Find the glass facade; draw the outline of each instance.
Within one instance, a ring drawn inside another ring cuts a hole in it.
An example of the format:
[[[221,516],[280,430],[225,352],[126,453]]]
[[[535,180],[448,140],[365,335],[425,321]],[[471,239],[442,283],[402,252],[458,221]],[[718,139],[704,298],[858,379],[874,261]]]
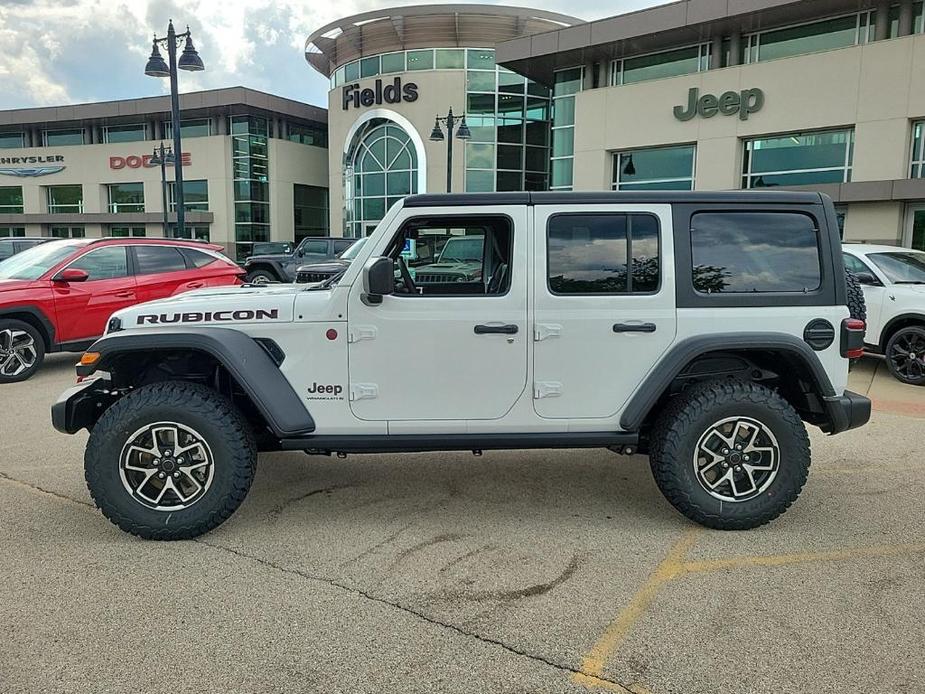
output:
[[[269,130],[267,119],[254,116],[234,116],[231,120],[235,225],[235,237],[236,255],[239,260],[247,256],[252,243],[270,241],[270,223],[268,141]]]
[[[184,226],[185,234],[183,238],[190,240],[194,240],[206,242],[210,242],[210,234],[209,227],[204,225],[191,225],[187,223]],[[168,238],[178,238],[176,225],[171,223],[168,227]]]
[[[0,188],[0,214],[14,214],[23,213],[23,195],[21,186],[5,186]]]
[[[693,190],[694,184],[696,149],[694,145],[633,150],[614,154],[612,186],[613,190]]]
[[[820,51],[830,50],[870,42],[874,36],[873,12],[866,11],[831,19],[788,27],[749,35],[744,43],[744,62],[753,63]]]
[[[551,105],[549,89],[495,64],[493,49],[468,49],[466,56],[467,105],[466,116],[472,135],[466,146],[466,167],[465,190],[471,192],[535,190],[547,190],[550,154],[549,131]]]
[[[619,85],[695,73],[709,69],[710,43],[706,43],[693,46],[614,61],[612,65],[611,85]]]
[[[183,180],[184,206],[185,210],[204,211],[209,211],[208,186],[207,180]],[[168,182],[168,210],[172,212],[176,211],[176,182]]]
[[[575,94],[582,89],[583,68],[577,67],[556,72],[554,84],[552,104],[552,135],[550,182],[549,188],[553,190],[571,190],[573,181],[574,130],[575,126]]]
[[[46,188],[47,202],[47,209],[49,213],[79,213],[83,212],[82,185],[65,185],[63,186],[50,186]]]
[[[62,239],[73,238],[85,238],[85,230],[83,226],[51,226],[49,229],[49,236]]]
[[[146,126],[142,123],[136,124],[113,126],[107,126],[103,128],[103,138],[105,143],[115,143],[141,141],[146,140]]]
[[[913,122],[912,135],[911,165],[910,178],[925,178],[925,121]]]
[[[494,54],[492,50],[484,51],[480,49],[449,48],[401,51],[366,57],[346,64],[335,70],[330,80],[332,89],[359,79],[408,71],[433,70],[456,70],[469,68],[476,69],[494,69]],[[470,52],[484,54],[491,53],[490,60],[486,57],[468,56]]]
[[[345,235],[358,238],[368,235],[390,207],[402,197],[418,192],[418,161],[416,149],[407,132],[396,123],[382,119],[373,119],[365,124],[356,134],[347,154],[344,175],[345,208]]]
[[[85,144],[84,131],[81,127],[74,129],[48,130],[43,131],[43,142],[45,146],[59,146],[80,145]]]
[[[0,238],[19,237],[25,237],[25,227],[0,227]]]
[[[301,144],[327,148],[328,142],[327,129],[323,126],[289,123],[287,140]]]
[[[128,183],[112,184],[108,185],[109,212],[114,213],[141,212],[145,212],[144,197],[144,190],[143,183]]]
[[[133,237],[146,237],[146,230],[144,226],[116,226],[114,225],[109,227],[108,234],[110,236],[118,238]]]
[[[329,236],[329,197],[327,188],[300,184],[294,184],[293,194],[294,206],[294,239],[297,243],[307,236]]]
[[[803,133],[795,133],[746,141],[742,188],[752,188],[850,182],[851,176],[854,135],[853,129]]]
[[[180,124],[180,132],[181,138],[196,137],[205,137],[211,135],[211,120],[207,118],[202,119],[181,119]],[[163,121],[164,139],[172,139],[172,125],[171,121]]]
[[[22,132],[8,132],[4,133],[0,133],[0,149],[15,148],[22,148],[24,145],[24,137]]]
[[[923,33],[923,1],[913,2],[913,34]],[[899,34],[899,25],[900,5],[891,5],[890,12],[890,23],[889,38],[896,38]]]

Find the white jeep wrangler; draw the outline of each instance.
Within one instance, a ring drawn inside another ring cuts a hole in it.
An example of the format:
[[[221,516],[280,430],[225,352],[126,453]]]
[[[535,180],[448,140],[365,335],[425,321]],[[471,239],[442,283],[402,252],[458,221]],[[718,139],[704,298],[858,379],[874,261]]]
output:
[[[868,351],[883,354],[890,373],[901,382],[914,385],[925,385],[925,252],[905,248],[860,244],[845,244],[843,248],[845,266],[858,280],[862,287],[866,306],[866,344]]]
[[[546,448],[608,448],[616,452],[648,454],[656,483],[675,508],[698,523],[720,529],[750,529],[776,518],[796,499],[807,477],[811,454],[804,421],[832,434],[866,423],[870,414],[870,400],[845,390],[849,360],[863,348],[863,322],[850,318],[834,209],[828,197],[809,193],[544,193],[414,195],[393,206],[341,277],[317,284],[205,290],[120,311],[77,366],[82,382],[62,396],[52,410],[55,428],[70,434],[87,427],[86,479],[95,502],[107,517],[127,532],[153,539],[191,538],[220,525],[242,503],[251,483],[259,450],[301,450],[314,454]],[[431,263],[450,239],[470,235],[479,247],[478,272],[459,273],[455,280],[414,272],[409,263]]]

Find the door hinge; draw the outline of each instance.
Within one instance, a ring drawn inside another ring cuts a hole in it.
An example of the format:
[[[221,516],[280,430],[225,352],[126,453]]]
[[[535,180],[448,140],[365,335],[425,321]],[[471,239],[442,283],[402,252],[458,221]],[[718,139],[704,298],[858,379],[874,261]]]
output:
[[[378,384],[362,383],[358,383],[356,384],[351,384],[350,391],[350,400],[354,401],[366,399],[374,399],[378,397]]]
[[[539,323],[535,325],[534,332],[534,341],[541,341],[550,337],[558,337],[561,333],[562,326],[558,324],[545,324]]]
[[[348,343],[354,343],[363,340],[371,340],[376,339],[378,330],[376,326],[356,326],[349,329]]]
[[[551,397],[559,397],[562,393],[562,384],[559,382],[534,382],[534,399],[539,399]]]

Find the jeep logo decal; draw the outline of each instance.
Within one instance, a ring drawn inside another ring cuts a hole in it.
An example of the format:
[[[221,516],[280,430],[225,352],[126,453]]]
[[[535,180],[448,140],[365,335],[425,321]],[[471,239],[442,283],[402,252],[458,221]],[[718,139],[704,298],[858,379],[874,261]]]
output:
[[[278,309],[257,309],[255,310],[233,310],[210,312],[199,312],[148,314],[142,314],[137,317],[137,325],[155,325],[181,323],[219,322],[262,320],[268,319],[273,320],[278,318]]]
[[[311,397],[308,399],[344,399],[340,397],[343,391],[343,386],[331,384],[320,384],[314,381],[311,386],[306,391]]]

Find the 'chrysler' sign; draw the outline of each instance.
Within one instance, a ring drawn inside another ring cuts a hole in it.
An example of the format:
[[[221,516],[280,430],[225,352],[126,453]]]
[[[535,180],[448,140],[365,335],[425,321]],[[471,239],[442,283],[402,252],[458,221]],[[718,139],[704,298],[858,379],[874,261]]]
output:
[[[38,166],[22,166],[10,167],[4,166],[0,167],[0,175],[23,177],[35,177],[57,173],[64,170],[65,166],[56,164],[64,161],[64,157],[60,155],[31,155],[33,156],[5,157],[0,157],[0,165],[40,165]]]

